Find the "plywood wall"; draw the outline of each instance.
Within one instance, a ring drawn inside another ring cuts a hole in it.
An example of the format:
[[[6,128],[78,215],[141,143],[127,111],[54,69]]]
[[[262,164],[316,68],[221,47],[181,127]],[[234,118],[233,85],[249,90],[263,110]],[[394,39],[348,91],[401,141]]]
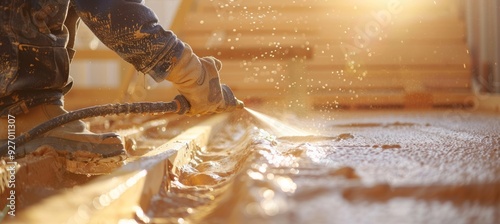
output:
[[[294,106],[304,106],[325,105],[333,107],[413,106],[435,106],[470,105],[471,71],[471,58],[465,41],[466,35],[465,26],[458,1],[452,0],[432,1],[384,0],[370,1],[314,0],[310,1],[294,0],[238,1],[231,0],[207,0],[198,2],[186,18],[184,28],[178,32],[181,38],[192,45],[199,55],[213,55],[223,60],[222,80],[231,86],[239,96],[246,99],[283,100]]]

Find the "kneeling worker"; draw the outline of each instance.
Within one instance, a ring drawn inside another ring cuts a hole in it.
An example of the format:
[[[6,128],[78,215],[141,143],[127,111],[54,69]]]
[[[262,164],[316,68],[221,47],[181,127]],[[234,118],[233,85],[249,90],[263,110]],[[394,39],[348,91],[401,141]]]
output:
[[[191,106],[188,115],[217,113],[232,110],[242,102],[229,103],[225,101],[219,78],[221,62],[212,57],[198,57],[193,53],[191,48],[176,37],[173,33],[161,28],[153,11],[139,1],[123,0],[57,0],[37,1],[13,0],[0,2],[0,145],[5,145],[8,135],[7,125],[9,115],[15,117],[16,134],[26,132],[37,125],[67,112],[63,106],[63,97],[73,85],[69,74],[69,64],[75,52],[72,48],[79,22],[83,21],[102,42],[139,71],[149,75],[157,82],[167,80],[173,83],[177,89],[189,102]],[[76,121],[61,126],[16,148],[16,157],[21,157],[34,151],[44,145],[49,146],[70,161],[85,161],[85,155],[93,155],[95,164],[103,164],[107,167],[115,165],[119,166],[127,156],[122,141],[116,133],[95,134],[87,130],[82,121]],[[89,173],[101,173],[96,167]]]

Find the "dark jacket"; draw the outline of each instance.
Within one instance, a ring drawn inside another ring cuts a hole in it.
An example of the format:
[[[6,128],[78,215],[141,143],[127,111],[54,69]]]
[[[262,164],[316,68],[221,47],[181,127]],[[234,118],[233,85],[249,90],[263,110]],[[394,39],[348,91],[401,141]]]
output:
[[[79,17],[104,44],[115,52],[126,61],[134,65],[137,70],[150,75],[158,82],[165,79],[173,63],[182,53],[184,45],[172,32],[164,30],[158,23],[157,18],[153,11],[142,4],[140,0],[4,0],[0,4],[0,99],[16,93],[45,90],[60,90],[68,85],[69,69],[69,64],[74,52],[72,48],[74,37],[74,32]],[[0,108],[8,106],[5,102],[0,103]]]

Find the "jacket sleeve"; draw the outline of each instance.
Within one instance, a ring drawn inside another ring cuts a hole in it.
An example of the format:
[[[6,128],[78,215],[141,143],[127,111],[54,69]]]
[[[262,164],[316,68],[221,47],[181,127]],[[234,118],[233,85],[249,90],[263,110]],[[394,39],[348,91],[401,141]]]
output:
[[[172,67],[181,55],[184,48],[184,44],[171,31],[167,31],[158,24],[158,18],[152,10],[143,4],[142,0],[72,0],[72,3],[81,19],[102,42],[126,61],[132,64],[137,70],[150,75],[158,82],[163,81],[169,73]]]

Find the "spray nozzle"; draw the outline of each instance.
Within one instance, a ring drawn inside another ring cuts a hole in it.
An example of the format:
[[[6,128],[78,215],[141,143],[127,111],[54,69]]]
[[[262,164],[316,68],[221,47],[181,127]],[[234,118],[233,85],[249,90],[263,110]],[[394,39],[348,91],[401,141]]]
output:
[[[224,111],[232,111],[236,109],[243,109],[245,106],[243,102],[237,99],[232,91],[227,85],[223,84],[221,86],[222,90],[222,94],[224,99],[225,105],[226,106]],[[176,113],[182,115],[186,113],[190,110],[190,104],[186,98],[182,95],[178,95],[175,97],[175,101],[177,105],[177,108]]]
[[[225,104],[227,108],[226,111],[231,111],[235,109],[243,109],[244,107],[244,103],[236,98],[234,95],[234,94],[230,88],[227,85],[223,84],[221,86],[223,95],[224,97]]]

